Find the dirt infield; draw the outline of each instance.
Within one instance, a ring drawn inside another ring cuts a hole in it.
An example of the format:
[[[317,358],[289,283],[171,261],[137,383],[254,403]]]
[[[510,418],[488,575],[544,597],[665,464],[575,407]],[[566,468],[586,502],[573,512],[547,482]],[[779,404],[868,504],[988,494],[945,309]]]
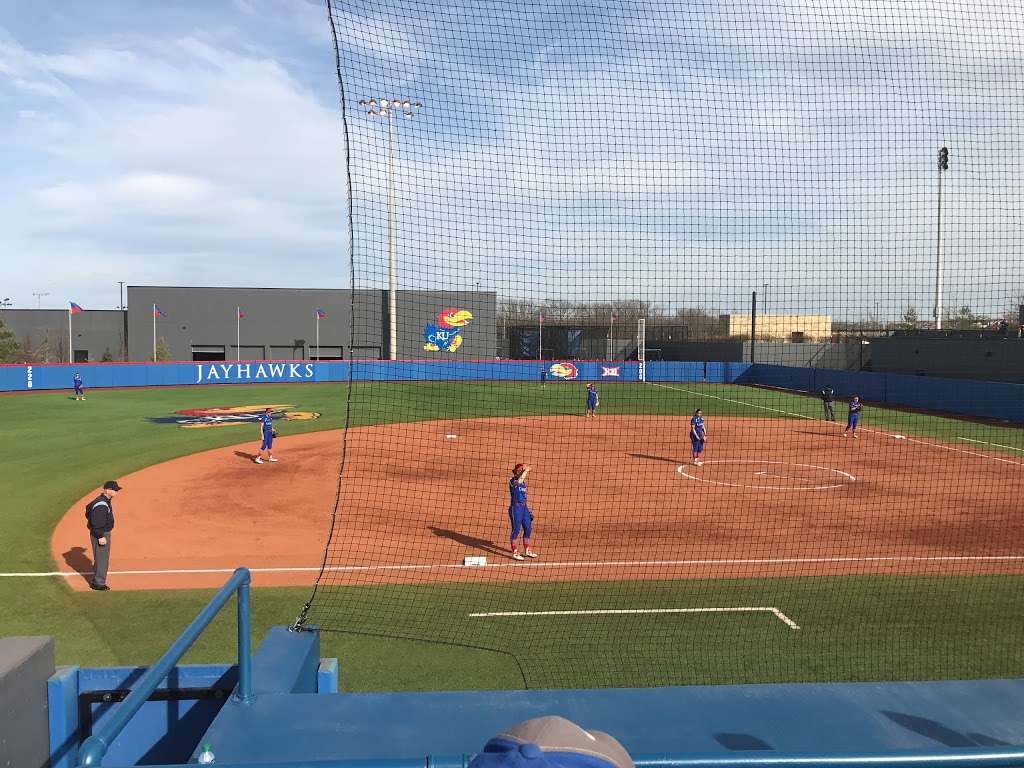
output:
[[[864,432],[859,440],[841,439],[836,425],[802,420],[713,418],[705,466],[689,464],[688,419],[659,416],[581,418],[560,416],[401,423],[349,430],[343,503],[328,556],[331,583],[416,583],[441,580],[481,581],[595,579],[708,578],[874,573],[1024,573],[1024,522],[1019,515],[1022,460],[879,432]],[[342,434],[336,431],[283,437],[274,444],[279,464],[253,465],[254,444],[207,451],[146,468],[121,479],[109,583],[116,589],[214,587],[238,564],[252,566],[256,585],[310,585],[316,580],[330,528]],[[531,464],[530,505],[536,516],[534,542],[542,557],[535,562],[517,563],[508,558],[507,477],[516,460]],[[51,550],[59,570],[84,574],[92,568],[82,509],[92,494],[73,505],[54,531]],[[465,556],[486,556],[486,567],[464,567]],[[75,589],[87,589],[85,575],[67,579]]]

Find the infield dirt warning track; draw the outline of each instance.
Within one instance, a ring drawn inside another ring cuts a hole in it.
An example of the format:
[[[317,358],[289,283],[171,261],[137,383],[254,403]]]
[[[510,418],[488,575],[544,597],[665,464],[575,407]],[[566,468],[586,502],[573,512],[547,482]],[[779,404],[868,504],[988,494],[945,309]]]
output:
[[[1024,573],[1024,525],[1018,508],[1022,460],[942,443],[865,431],[859,440],[841,439],[836,424],[801,420],[709,418],[709,444],[702,468],[689,463],[688,418],[658,416],[536,417],[425,421],[349,429],[341,508],[332,522],[342,442],[340,430],[282,437],[275,442],[276,464],[254,465],[254,442],[185,456],[121,477],[109,583],[116,589],[218,587],[235,566],[250,565],[257,585],[313,585],[327,549],[328,582],[349,584],[418,583],[445,580],[475,581],[763,577],[868,573]],[[507,479],[518,460],[533,467],[528,486],[538,561],[518,563],[508,557]],[[51,538],[53,558],[74,589],[86,589],[91,556],[83,509],[92,492],[67,511]],[[487,566],[463,566],[465,556],[486,556]]]

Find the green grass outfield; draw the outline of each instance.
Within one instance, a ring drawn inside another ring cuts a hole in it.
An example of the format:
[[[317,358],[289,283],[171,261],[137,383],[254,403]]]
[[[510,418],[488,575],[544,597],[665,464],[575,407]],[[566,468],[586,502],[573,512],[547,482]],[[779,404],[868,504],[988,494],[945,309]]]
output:
[[[752,580],[620,582],[600,607],[683,605],[781,605],[802,623],[797,633],[767,615],[644,619],[652,637],[636,638],[620,617],[592,617],[589,638],[606,637],[601,647],[573,646],[569,619],[553,619],[550,646],[532,649],[526,684],[570,686],[801,680],[921,679],[1016,676],[1024,669],[1024,637],[1019,618],[1024,597],[1024,576],[918,577],[851,576]],[[275,402],[324,414],[318,421],[287,423],[287,434],[342,426],[346,388],[342,385],[293,384],[89,391],[85,403],[74,402],[65,392],[0,397],[0,473],[2,573],[54,571],[48,548],[51,530],[70,505],[101,482],[174,457],[244,441],[255,433],[255,427],[185,430],[149,421],[185,408]],[[210,597],[210,590],[75,593],[59,578],[0,577],[0,634],[54,634],[58,663],[94,666],[149,663],[159,655]],[[525,684],[516,661],[503,653],[409,640],[324,633],[321,652],[341,659],[343,685],[347,690],[518,688]],[[561,384],[414,383],[355,385],[352,395],[353,425],[435,418],[580,413],[582,386]],[[819,417],[820,403],[812,398],[740,386],[616,384],[601,387],[602,413],[687,414],[699,405],[708,416]],[[863,423],[867,427],[944,440],[954,445],[1024,457],[1020,429],[868,406]],[[395,589],[423,604],[442,599],[449,614],[472,610],[472,586],[433,585],[416,587],[332,588],[331,598],[338,609],[385,601],[394,606]],[[308,588],[266,588],[255,591],[253,625],[258,639],[270,625],[290,622],[308,595]],[[234,655],[233,611],[228,610],[193,648],[186,661],[229,661]],[[529,587],[535,609],[564,607],[571,594],[577,603],[587,584],[542,584]],[[607,669],[581,668],[578,659],[598,654],[630,661]],[[488,585],[491,597],[499,589],[522,590],[521,585]]]

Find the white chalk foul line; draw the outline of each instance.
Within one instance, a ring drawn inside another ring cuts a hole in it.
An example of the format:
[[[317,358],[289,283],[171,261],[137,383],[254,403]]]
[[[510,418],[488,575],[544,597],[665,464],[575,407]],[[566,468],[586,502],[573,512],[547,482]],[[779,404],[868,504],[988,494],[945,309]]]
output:
[[[410,564],[331,566],[325,568],[325,572],[344,573],[402,571],[465,570],[516,568],[528,570],[550,568],[625,568],[648,567],[766,565],[916,562],[1009,562],[1024,561],[1024,554],[1005,555],[865,556],[751,558],[601,561],[534,561],[527,563],[512,562],[490,563],[483,566],[466,566],[462,564]],[[133,575],[144,576],[167,575],[212,575],[233,573],[235,568],[211,568],[207,569],[166,569],[109,571],[107,575]],[[92,573],[51,571],[47,572],[0,572],[0,577],[16,578],[73,577],[88,576]],[[293,567],[249,567],[251,573],[319,573],[320,566],[297,566]]]
[[[957,440],[1003,448],[1017,451],[1024,452],[1024,448],[989,442],[963,437],[957,437]]]
[[[902,435],[858,426],[858,431],[870,434],[877,434],[939,449],[1008,464],[1024,467],[1024,463],[954,447],[912,438]],[[818,418],[784,410],[738,400],[695,390],[654,382],[650,384],[665,388],[741,405],[752,408],[783,414],[810,421],[823,421]],[[826,424],[833,424],[837,427],[842,426],[836,422],[822,422]],[[1012,446],[999,446],[1001,447],[1012,448]]]
[[[605,609],[571,610],[527,611],[477,613],[468,613],[469,617],[480,618],[503,617],[571,616],[610,615],[665,614],[720,613],[761,612],[771,613],[793,630],[800,630],[799,625],[776,607],[764,606],[749,607],[742,607],[669,608],[651,609]]]

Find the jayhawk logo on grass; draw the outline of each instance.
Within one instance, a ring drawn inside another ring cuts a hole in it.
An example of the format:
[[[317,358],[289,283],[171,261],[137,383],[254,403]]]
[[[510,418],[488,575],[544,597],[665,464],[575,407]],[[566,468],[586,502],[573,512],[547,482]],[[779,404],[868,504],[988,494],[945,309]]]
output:
[[[548,370],[549,375],[555,378],[569,380],[576,379],[578,372],[576,366],[571,363],[563,362],[552,363]]]
[[[426,343],[422,348],[426,351],[438,351],[455,352],[463,343],[461,332],[473,319],[472,313],[466,310],[448,308],[443,310],[438,314],[436,324],[432,323],[426,325],[423,332]]]
[[[153,423],[171,423],[187,429],[224,427],[255,424],[267,408],[271,408],[273,418],[291,421],[303,421],[317,419],[321,414],[317,412],[307,412],[286,410],[294,406],[287,404],[260,404],[257,405],[209,407],[177,410],[171,417],[157,417],[148,419]]]

